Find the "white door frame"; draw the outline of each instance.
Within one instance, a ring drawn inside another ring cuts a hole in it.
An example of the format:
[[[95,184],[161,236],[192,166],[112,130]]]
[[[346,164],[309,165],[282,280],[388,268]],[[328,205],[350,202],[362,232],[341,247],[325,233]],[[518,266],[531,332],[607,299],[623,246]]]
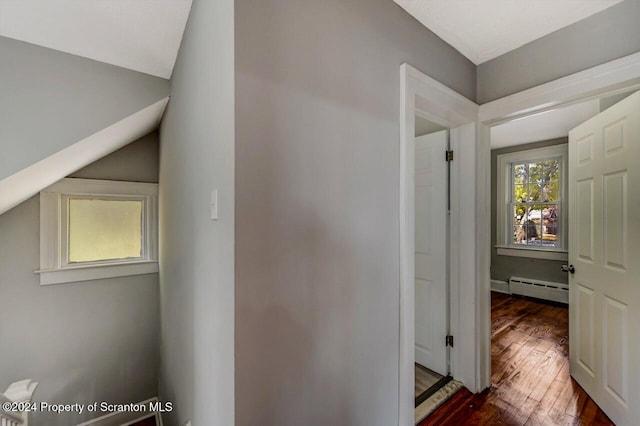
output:
[[[484,156],[485,160],[483,167],[490,171],[490,127],[519,118],[589,100],[640,89],[640,52],[639,52],[523,91],[485,104],[480,105],[478,118],[479,126],[479,149],[485,150]],[[484,303],[490,295],[490,288],[481,286],[476,305],[481,318],[490,319],[490,304]],[[490,359],[489,362],[480,363],[482,380],[480,384],[481,389],[490,386]],[[491,196],[490,182],[480,179],[485,185],[478,188],[478,197],[489,203]],[[491,245],[490,234],[483,235],[478,242],[477,250],[490,253]],[[481,226],[490,230],[490,216],[487,215]],[[490,346],[491,334],[484,334],[485,346]]]
[[[414,423],[414,259],[414,192],[413,183],[415,114],[419,114],[436,123],[451,129],[451,145],[456,154],[451,169],[451,203],[450,299],[451,331],[455,339],[455,346],[451,353],[452,375],[473,392],[478,392],[490,386],[490,279],[489,275],[491,246],[490,207],[491,188],[490,181],[490,127],[511,120],[592,99],[640,89],[640,56],[639,52],[479,106],[407,64],[401,65],[400,142],[400,304],[399,359],[399,426],[408,426]],[[467,206],[472,202],[476,209],[459,209],[461,199]]]
[[[451,353],[451,374],[472,390],[480,390],[479,365],[476,359],[482,356],[488,360],[488,352],[484,355],[477,349],[482,342],[476,336],[489,332],[487,320],[485,325],[475,314],[476,286],[479,265],[475,242],[478,237],[477,217],[488,217],[484,211],[482,216],[478,216],[476,179],[477,159],[476,138],[478,105],[407,64],[402,64],[401,69],[400,153],[400,327],[399,354],[399,426],[414,426],[414,389],[415,325],[414,321],[415,267],[414,261],[415,245],[415,195],[414,178],[415,156],[415,114],[450,129],[450,144],[456,155],[451,167],[450,268],[450,327],[455,339],[455,346]],[[487,256],[485,285],[489,288],[488,260]],[[470,208],[459,209],[461,200]]]

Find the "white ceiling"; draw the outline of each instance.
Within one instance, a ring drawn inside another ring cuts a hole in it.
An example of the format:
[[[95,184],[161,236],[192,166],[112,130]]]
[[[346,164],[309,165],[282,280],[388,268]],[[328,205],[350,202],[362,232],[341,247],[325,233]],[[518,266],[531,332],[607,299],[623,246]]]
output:
[[[603,10],[618,3],[623,0],[393,0],[399,5],[437,35],[477,65],[492,59]]]
[[[170,79],[191,6],[193,0],[0,0],[0,35],[149,74]]]
[[[491,128],[491,149],[495,149],[563,137],[567,137],[570,130],[599,113],[600,107],[599,99],[578,104],[537,114],[500,125]]]

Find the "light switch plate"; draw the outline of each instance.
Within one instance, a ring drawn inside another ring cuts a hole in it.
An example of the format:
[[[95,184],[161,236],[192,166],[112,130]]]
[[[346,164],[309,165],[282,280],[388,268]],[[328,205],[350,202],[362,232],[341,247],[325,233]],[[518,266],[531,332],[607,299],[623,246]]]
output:
[[[218,190],[216,189],[211,192],[211,220],[218,220]]]

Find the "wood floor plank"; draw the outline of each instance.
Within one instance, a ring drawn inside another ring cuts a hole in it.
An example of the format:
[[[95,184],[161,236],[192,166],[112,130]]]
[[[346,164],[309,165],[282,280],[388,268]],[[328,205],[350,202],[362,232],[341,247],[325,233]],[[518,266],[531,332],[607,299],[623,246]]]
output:
[[[545,359],[543,364],[539,366],[536,372],[536,379],[529,397],[537,401],[541,401],[549,387],[549,380],[554,381],[560,372],[565,362],[565,360],[553,351],[548,350],[545,354]]]
[[[526,425],[542,425],[548,422],[547,418],[556,401],[557,401],[565,386],[564,382],[555,379],[547,388],[547,390],[544,394],[539,404],[531,415]]]
[[[472,402],[475,397],[468,389],[464,388],[459,391],[445,404],[438,408],[423,421],[420,425],[425,426],[451,424],[450,422],[455,421],[456,417],[468,418],[470,416],[464,411],[475,411],[475,407],[473,406]]]
[[[507,425],[511,426],[526,425],[536,426],[571,425],[589,425],[608,426],[613,424],[577,383],[569,376],[568,347],[568,309],[564,306],[492,292],[492,307],[491,330],[492,339],[491,356],[492,373],[491,378],[492,387],[479,394],[475,395],[464,388],[422,422],[419,426],[440,425]]]

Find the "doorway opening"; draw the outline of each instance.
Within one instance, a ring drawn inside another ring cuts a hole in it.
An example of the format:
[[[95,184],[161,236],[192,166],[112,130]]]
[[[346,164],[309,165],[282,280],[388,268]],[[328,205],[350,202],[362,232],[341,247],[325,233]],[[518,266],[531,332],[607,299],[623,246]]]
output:
[[[451,129],[451,144],[455,153],[451,176],[451,291],[450,310],[451,328],[455,342],[451,355],[451,369],[453,377],[460,380],[469,390],[466,395],[459,392],[456,397],[460,401],[485,395],[491,384],[491,218],[490,127],[512,120],[605,96],[614,95],[640,88],[640,52],[479,106],[407,64],[401,65],[400,116],[400,302],[399,353],[399,425],[407,426],[413,423],[415,358],[414,309],[414,208],[413,162],[415,131],[414,123],[416,111],[424,111],[429,119]],[[630,324],[639,322],[640,306],[627,310],[619,298],[605,299],[606,304],[588,299],[589,291],[584,288],[581,308],[587,311],[594,306],[607,308],[607,324]],[[640,417],[640,398],[636,383],[621,378],[630,376],[607,372],[607,379],[614,379],[623,384],[633,418]],[[625,349],[633,350],[635,359],[640,358],[640,347],[635,340],[621,338],[632,329],[626,328],[624,332],[608,336]],[[612,359],[620,356],[606,344],[591,352],[601,361],[603,354]],[[625,187],[619,172],[607,181],[612,189]],[[621,397],[610,388],[603,391],[611,401]],[[608,135],[621,135],[613,125]],[[611,365],[636,366],[632,363],[612,363]]]
[[[450,354],[447,337],[450,333],[449,308],[450,295],[449,280],[449,218],[450,208],[449,183],[450,168],[446,153],[450,151],[449,130],[442,126],[416,114],[415,121],[415,153],[414,157],[415,211],[415,254],[414,258],[415,272],[415,405],[415,420],[416,424],[429,414],[436,406],[435,400],[442,401],[441,389],[452,381],[450,365]]]
[[[476,288],[475,284],[476,262],[461,259],[476,259],[476,245],[468,242],[476,239],[476,205],[467,201],[475,198],[476,182],[473,175],[476,169],[476,124],[478,109],[476,104],[407,64],[402,64],[400,71],[401,94],[400,105],[400,215],[399,219],[400,237],[400,257],[399,392],[399,425],[405,426],[415,424],[416,416],[415,404],[416,344],[416,221],[416,175],[416,115],[448,130],[450,148],[453,152],[454,161],[450,163],[450,213],[447,220],[447,204],[446,185],[444,191],[444,201],[436,204],[445,215],[439,215],[437,225],[432,228],[439,232],[446,231],[448,219],[450,226],[449,236],[444,232],[444,243],[434,246],[431,251],[444,259],[437,267],[448,277],[450,297],[440,295],[438,308],[448,312],[450,340],[445,333],[444,340],[433,341],[446,353],[455,341],[455,346],[450,351],[450,358],[440,374],[446,377],[447,373],[469,388],[475,390],[479,381],[477,376],[476,353],[476,334],[484,324],[479,324],[476,317],[475,300]],[[438,155],[440,167],[447,167],[446,148]]]
[[[624,122],[635,107],[624,100],[634,93],[636,83],[630,83],[626,90],[619,89],[555,108],[520,115],[515,119],[505,119],[489,127],[491,146],[491,389],[485,393],[484,402],[512,408],[495,413],[496,418],[509,422],[540,424],[590,423],[613,424],[607,415],[623,420],[628,417],[619,398],[612,402],[590,380],[599,375],[598,381],[610,380],[609,389],[625,389],[623,381],[613,381],[610,377],[620,374],[625,367],[603,364],[597,368],[596,353],[606,352],[603,339],[596,343],[598,326],[602,333],[619,336],[622,343],[625,327],[622,320],[614,324],[597,311],[606,312],[597,298],[598,284],[581,285],[589,277],[573,275],[577,269],[593,268],[590,277],[607,268],[599,244],[606,250],[602,232],[617,232],[623,221],[608,225],[605,217],[597,212],[610,212],[611,217],[626,217],[623,178],[607,190],[607,180],[627,171],[619,144],[630,144],[629,138],[640,123]],[[580,378],[580,370],[588,370],[587,378]],[[623,251],[621,240],[612,242]],[[605,194],[608,190],[612,194],[608,202]]]

